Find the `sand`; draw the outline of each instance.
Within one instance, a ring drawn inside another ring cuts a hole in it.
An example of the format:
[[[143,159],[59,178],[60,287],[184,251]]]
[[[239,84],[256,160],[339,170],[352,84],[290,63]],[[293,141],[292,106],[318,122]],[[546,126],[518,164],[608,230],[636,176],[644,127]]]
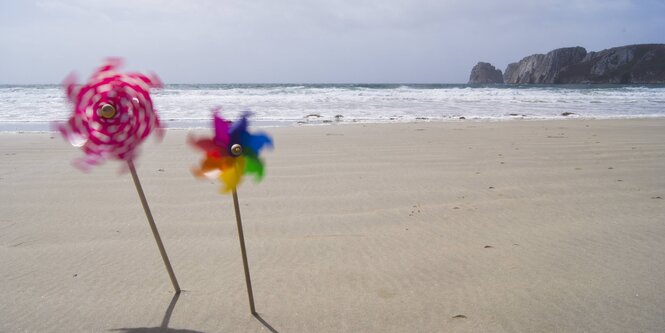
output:
[[[53,134],[0,134],[0,332],[564,332],[662,332],[665,327],[665,119],[615,120],[578,120],[530,121],[336,125],[269,129],[276,142],[276,150],[266,153],[267,174],[263,183],[245,182],[239,191],[258,317],[250,316],[231,196],[218,194],[216,182],[195,180],[188,171],[201,157],[184,143],[187,131],[171,130],[159,145],[149,139],[136,166],[183,293],[176,299],[129,174],[118,174],[120,163],[110,162],[86,175],[69,165],[81,153]]]

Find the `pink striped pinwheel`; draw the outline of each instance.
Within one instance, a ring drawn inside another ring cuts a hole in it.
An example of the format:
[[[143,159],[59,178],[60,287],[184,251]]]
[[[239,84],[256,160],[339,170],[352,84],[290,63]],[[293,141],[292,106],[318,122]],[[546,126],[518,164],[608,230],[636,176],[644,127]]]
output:
[[[176,294],[181,291],[155,223],[137,173],[134,163],[137,147],[153,130],[157,130],[160,137],[164,134],[154,110],[149,92],[150,88],[163,86],[155,75],[146,76],[140,73],[123,73],[116,71],[123,61],[118,58],[109,58],[91,77],[87,84],[77,85],[73,74],[65,79],[64,84],[68,98],[74,107],[73,114],[67,122],[54,124],[55,126],[72,145],[82,148],[85,156],[74,161],[74,165],[85,172],[107,159],[117,159],[125,162],[131,174],[148,222],[156,242]]]
[[[135,149],[153,130],[157,130],[160,137],[163,133],[149,93],[150,88],[162,87],[160,80],[154,75],[147,76],[140,73],[122,73],[116,70],[123,63],[120,58],[111,58],[93,74],[88,83],[84,85],[77,85],[73,74],[66,79],[64,83],[69,101],[74,104],[74,112],[67,122],[55,125],[72,145],[82,148],[86,156],[75,161],[74,165],[86,172],[92,166],[100,164],[106,159],[116,159],[131,162],[136,156]]]

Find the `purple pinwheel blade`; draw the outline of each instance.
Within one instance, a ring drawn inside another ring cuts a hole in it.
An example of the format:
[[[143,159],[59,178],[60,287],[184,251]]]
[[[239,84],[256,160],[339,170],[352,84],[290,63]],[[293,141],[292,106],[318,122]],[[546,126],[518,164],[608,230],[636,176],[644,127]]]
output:
[[[219,115],[219,113],[216,109],[214,112],[214,121],[213,119],[215,131],[214,142],[219,146],[225,146],[229,144],[229,125],[227,121]]]

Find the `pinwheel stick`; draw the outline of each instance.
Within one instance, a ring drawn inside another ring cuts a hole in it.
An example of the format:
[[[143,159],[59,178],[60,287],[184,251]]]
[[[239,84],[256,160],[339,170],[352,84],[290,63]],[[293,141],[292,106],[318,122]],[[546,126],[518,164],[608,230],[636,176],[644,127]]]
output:
[[[135,168],[132,159],[127,161],[131,174],[142,204],[149,224],[163,260],[172,283],[176,294],[179,294],[181,291],[167,254],[155,223],[149,207]]]
[[[240,245],[243,262],[246,283],[248,295],[251,314],[256,315],[252,289],[249,269],[244,238],[241,218],[238,198],[236,188],[232,192],[233,198],[236,218]]]

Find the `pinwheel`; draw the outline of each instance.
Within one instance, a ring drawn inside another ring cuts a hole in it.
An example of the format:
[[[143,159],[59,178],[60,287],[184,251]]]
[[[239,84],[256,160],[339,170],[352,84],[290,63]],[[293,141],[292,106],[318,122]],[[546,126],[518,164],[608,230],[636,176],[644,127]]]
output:
[[[85,171],[109,158],[130,161],[136,156],[136,147],[155,129],[160,137],[164,134],[153,107],[149,92],[149,88],[158,88],[163,85],[155,75],[148,76],[138,73],[121,73],[116,70],[122,63],[122,59],[112,58],[95,72],[88,83],[82,86],[76,85],[75,75],[70,75],[64,82],[69,101],[74,104],[74,112],[67,122],[57,126],[60,131],[74,146],[81,147],[85,154],[84,158],[74,161],[76,166]]]
[[[258,182],[263,178],[263,162],[258,156],[264,147],[272,147],[272,139],[264,133],[252,134],[248,132],[248,113],[243,114],[239,120],[231,124],[219,115],[219,109],[214,109],[213,114],[214,137],[197,139],[190,136],[189,141],[193,146],[205,152],[205,157],[202,161],[200,167],[193,170],[194,176],[213,178],[218,177],[224,185],[222,193],[232,192],[237,225],[250,308],[251,313],[256,315],[243,231],[237,193],[237,188],[245,174],[253,174]]]
[[[213,122],[215,131],[214,138],[196,139],[190,137],[190,144],[206,152],[206,157],[202,162],[200,168],[194,170],[195,176],[213,178],[218,177],[224,184],[223,192],[234,191],[241,181],[244,174],[254,174],[255,180],[260,181],[263,177],[263,163],[258,155],[265,146],[272,147],[272,140],[266,134],[249,134],[248,129],[248,114],[246,113],[236,122],[231,125],[219,115],[219,109],[215,109]]]
[[[180,292],[179,286],[155,224],[133,162],[137,155],[137,146],[155,130],[161,138],[163,131],[153,107],[149,92],[150,88],[162,87],[161,81],[154,75],[147,76],[140,73],[121,73],[116,69],[123,64],[120,58],[111,58],[94,73],[87,84],[77,86],[74,74],[66,78],[64,84],[68,98],[74,107],[73,114],[65,123],[55,123],[56,127],[71,144],[82,149],[85,156],[74,161],[74,165],[84,171],[89,171],[93,166],[98,165],[107,159],[115,159],[125,161],[130,171],[154,237],[176,293]]]

